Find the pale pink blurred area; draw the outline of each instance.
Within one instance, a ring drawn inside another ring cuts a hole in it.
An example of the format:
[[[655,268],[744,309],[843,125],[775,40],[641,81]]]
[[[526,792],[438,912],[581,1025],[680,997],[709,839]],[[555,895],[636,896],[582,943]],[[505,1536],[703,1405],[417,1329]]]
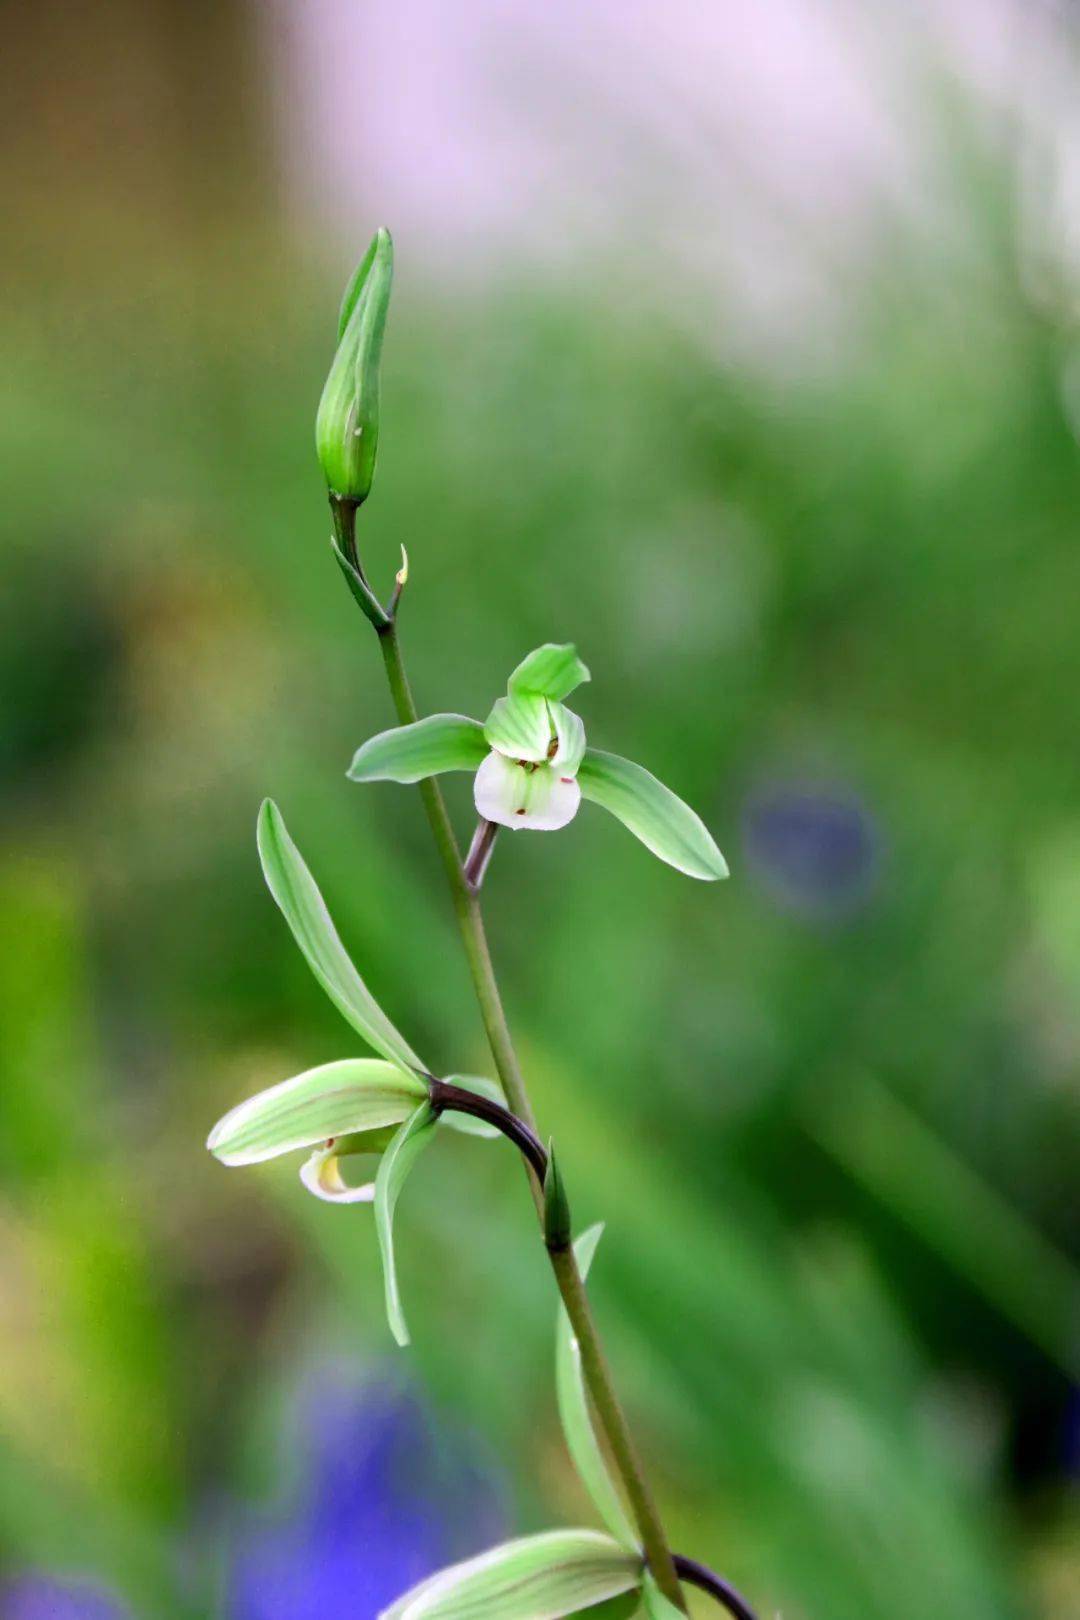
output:
[[[958,233],[949,158],[958,103],[981,140],[1016,166],[1020,180],[1036,164],[1042,203],[1030,229],[1057,234],[1038,254],[1065,253],[1068,240],[1055,200],[1077,169],[1075,66],[1064,14],[1047,5],[997,0],[925,0],[921,3],[778,0],[754,7],[743,0],[532,4],[527,0],[408,0],[363,5],[352,0],[277,0],[259,10],[281,83],[277,133],[291,208],[351,241],[383,219],[409,242],[413,274],[468,275],[493,262],[556,274],[599,256],[632,286],[637,261],[654,287],[690,282],[734,302],[754,336],[787,342],[806,326],[806,313],[840,314],[845,277],[895,232],[945,218]]]

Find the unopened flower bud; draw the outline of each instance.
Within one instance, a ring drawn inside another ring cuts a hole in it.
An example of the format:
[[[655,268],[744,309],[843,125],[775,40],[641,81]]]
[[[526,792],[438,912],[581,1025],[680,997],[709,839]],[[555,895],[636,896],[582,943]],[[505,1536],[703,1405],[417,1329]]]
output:
[[[373,482],[379,433],[379,366],[393,274],[393,246],[389,231],[380,227],[349,284],[341,306],[338,347],[326,381],[316,417],[316,444],[318,457],[332,495],[358,504],[366,498]]]

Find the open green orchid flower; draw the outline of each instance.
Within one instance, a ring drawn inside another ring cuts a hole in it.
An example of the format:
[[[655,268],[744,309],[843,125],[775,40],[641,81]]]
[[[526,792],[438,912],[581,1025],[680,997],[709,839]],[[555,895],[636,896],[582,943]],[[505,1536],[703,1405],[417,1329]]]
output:
[[[464,1133],[492,1137],[499,1133],[490,1126],[460,1113],[437,1114],[431,1105],[429,1080],[424,1065],[376,1002],[346,952],[318,888],[272,801],[265,801],[258,820],[258,846],[266,881],[310,967],[347,1021],[381,1055],[377,1058],[350,1058],[316,1067],[275,1085],[238,1104],[214,1126],[206,1146],[226,1166],[254,1164],[306,1148],[312,1151],[299,1171],[304,1186],[322,1200],[336,1204],[373,1203],[383,1263],[388,1320],[400,1345],[409,1343],[394,1265],[393,1212],[410,1168],[439,1122]],[[381,1155],[375,1183],[351,1186],[342,1173],[342,1158],[374,1154]],[[501,1090],[492,1080],[456,1075],[445,1077],[451,1083],[501,1102]]]
[[[348,773],[352,780],[412,783],[447,771],[475,771],[474,798],[478,814],[486,820],[512,829],[557,830],[571,822],[584,798],[610,811],[659,858],[696,879],[715,880],[728,876],[727,864],[707,829],[694,811],[639,764],[586,746],[584,724],[562,700],[591,676],[572,645],[546,644],[528,655],[511,675],[506,696],[497,700],[485,725],[457,714],[440,714],[376,735],[358,749]]]

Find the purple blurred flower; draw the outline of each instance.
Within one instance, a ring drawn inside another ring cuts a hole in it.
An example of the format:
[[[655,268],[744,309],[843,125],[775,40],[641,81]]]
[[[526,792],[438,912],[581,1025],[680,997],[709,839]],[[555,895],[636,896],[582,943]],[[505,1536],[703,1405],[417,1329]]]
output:
[[[437,1430],[415,1399],[381,1385],[359,1393],[354,1384],[326,1380],[301,1402],[300,1485],[293,1509],[250,1526],[235,1542],[227,1610],[231,1620],[298,1620],[320,1613],[346,1613],[354,1620],[367,1620],[422,1577],[501,1538],[506,1521],[491,1471],[478,1465],[474,1449]]]
[[[0,1612],[6,1620],[127,1620],[128,1612],[99,1589],[77,1582],[62,1581],[52,1576],[26,1574],[0,1587]]]
[[[743,813],[744,839],[748,860],[774,898],[786,908],[807,915],[829,918],[851,912],[867,898],[879,865],[879,838],[867,808],[856,796],[839,788],[775,783],[752,794]]]

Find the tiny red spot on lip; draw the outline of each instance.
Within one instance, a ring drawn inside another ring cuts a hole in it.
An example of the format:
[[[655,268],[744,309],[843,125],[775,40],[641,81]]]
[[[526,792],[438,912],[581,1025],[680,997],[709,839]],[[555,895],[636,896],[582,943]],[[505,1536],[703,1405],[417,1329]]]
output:
[[[571,778],[563,777],[559,780],[565,784],[569,784],[574,780]]]

